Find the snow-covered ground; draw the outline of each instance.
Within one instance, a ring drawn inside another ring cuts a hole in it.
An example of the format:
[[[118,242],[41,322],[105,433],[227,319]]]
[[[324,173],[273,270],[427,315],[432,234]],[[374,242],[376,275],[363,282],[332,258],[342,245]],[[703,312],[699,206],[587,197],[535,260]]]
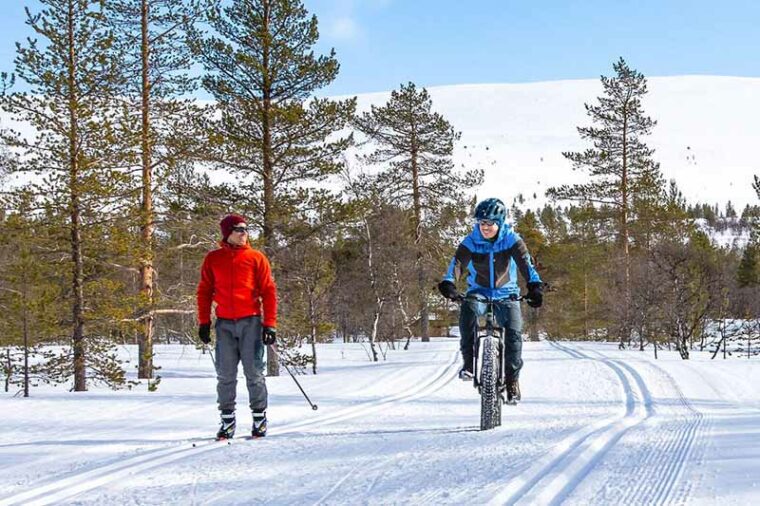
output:
[[[288,375],[268,379],[270,434],[261,440],[236,439],[229,445],[209,439],[216,429],[215,381],[211,358],[190,347],[157,347],[163,379],[157,392],[93,389],[85,393],[68,393],[62,388],[38,388],[29,399],[0,394],[0,504],[462,504],[553,504],[759,504],[760,492],[760,361],[732,359],[711,361],[700,353],[688,362],[667,351],[656,362],[649,352],[619,351],[613,344],[526,342],[522,379],[523,403],[505,408],[503,426],[491,431],[479,432],[479,400],[472,386],[455,379],[459,363],[456,339],[440,339],[428,344],[413,343],[409,351],[389,351],[387,361],[371,364],[360,344],[332,344],[319,347],[320,374],[298,377],[320,409],[312,412]],[[250,423],[243,381],[239,383],[238,432],[246,433]]]

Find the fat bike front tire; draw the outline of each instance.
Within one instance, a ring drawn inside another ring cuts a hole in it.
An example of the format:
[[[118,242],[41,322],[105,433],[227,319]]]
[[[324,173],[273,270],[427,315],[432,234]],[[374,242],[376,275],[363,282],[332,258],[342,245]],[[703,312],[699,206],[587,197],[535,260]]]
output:
[[[480,379],[481,411],[481,430],[488,430],[501,425],[501,400],[498,389],[498,375],[499,371],[498,356],[498,344],[496,338],[487,338],[480,341],[483,347],[482,354],[482,362]]]

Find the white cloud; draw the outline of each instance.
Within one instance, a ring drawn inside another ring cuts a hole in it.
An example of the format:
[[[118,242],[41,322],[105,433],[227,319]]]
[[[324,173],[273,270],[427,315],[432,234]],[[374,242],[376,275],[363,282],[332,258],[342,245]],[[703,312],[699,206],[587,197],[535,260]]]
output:
[[[353,41],[363,36],[366,32],[362,27],[362,21],[373,12],[386,9],[390,6],[393,0],[331,0],[330,7],[320,19],[324,24],[324,34],[333,39]]]
[[[360,29],[358,24],[353,17],[343,15],[331,21],[330,20],[328,28],[328,35],[337,39],[348,40],[352,40],[358,37],[360,33]]]

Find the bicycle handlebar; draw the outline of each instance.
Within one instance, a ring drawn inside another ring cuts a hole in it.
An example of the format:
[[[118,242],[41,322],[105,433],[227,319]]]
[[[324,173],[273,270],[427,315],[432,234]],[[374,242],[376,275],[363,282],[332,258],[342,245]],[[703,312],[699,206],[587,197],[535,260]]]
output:
[[[475,301],[485,303],[491,303],[500,301],[504,300],[513,301],[519,301],[526,300],[526,295],[520,295],[516,297],[508,297],[495,299],[479,294],[470,294],[464,295],[460,294],[456,299],[452,299],[456,302],[462,303],[467,300]]]

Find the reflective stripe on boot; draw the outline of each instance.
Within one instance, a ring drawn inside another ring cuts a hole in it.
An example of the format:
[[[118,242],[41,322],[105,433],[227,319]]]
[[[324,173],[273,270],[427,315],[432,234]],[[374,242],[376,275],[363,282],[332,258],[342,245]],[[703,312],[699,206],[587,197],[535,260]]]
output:
[[[253,412],[253,418],[252,437],[257,438],[266,436],[267,430],[267,421],[265,412]]]
[[[226,411],[221,412],[221,424],[216,436],[217,439],[231,439],[234,435],[236,426],[235,415],[233,410],[232,412]]]

